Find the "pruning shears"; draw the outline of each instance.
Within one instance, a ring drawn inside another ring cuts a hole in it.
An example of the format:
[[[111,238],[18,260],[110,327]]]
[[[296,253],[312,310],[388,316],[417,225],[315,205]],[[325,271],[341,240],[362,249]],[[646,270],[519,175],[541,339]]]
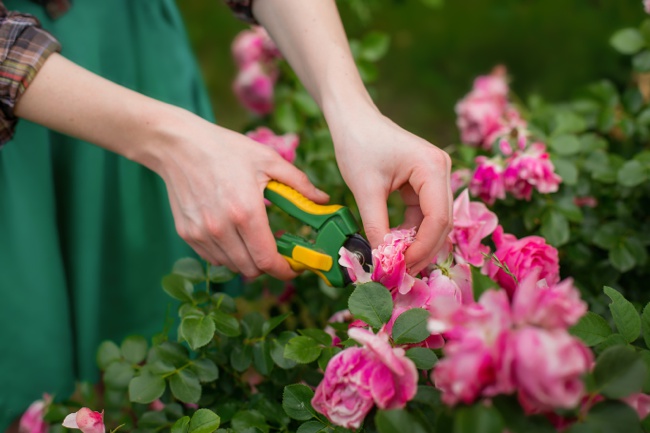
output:
[[[310,241],[300,236],[290,233],[285,233],[276,239],[278,252],[283,255],[295,271],[310,270],[317,274],[326,284],[336,287],[343,287],[351,282],[347,270],[338,264],[339,251],[342,246],[356,255],[364,269],[368,270],[372,262],[371,247],[367,240],[358,234],[359,226],[348,208],[340,205],[319,205],[310,200],[294,189],[277,181],[270,181],[264,192],[265,198],[296,219],[309,226],[317,232],[316,241]]]

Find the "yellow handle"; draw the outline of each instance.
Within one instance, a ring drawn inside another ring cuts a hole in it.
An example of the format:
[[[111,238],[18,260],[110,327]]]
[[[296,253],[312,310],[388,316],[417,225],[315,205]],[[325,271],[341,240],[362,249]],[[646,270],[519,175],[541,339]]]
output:
[[[343,207],[340,205],[319,205],[310,200],[294,189],[277,181],[271,180],[267,185],[267,189],[280,195],[291,202],[300,210],[309,214],[316,215],[327,215],[336,212]]]

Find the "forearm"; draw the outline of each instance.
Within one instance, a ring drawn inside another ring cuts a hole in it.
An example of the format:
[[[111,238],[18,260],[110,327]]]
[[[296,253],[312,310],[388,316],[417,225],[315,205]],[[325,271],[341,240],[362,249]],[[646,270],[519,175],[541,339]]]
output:
[[[155,169],[160,156],[165,150],[165,146],[172,141],[178,124],[185,115],[185,111],[157,101],[104,79],[78,66],[57,54],[53,54],[48,59],[30,85],[18,101],[15,112],[18,117],[24,118],[59,132],[79,138],[97,145]]]
[[[258,0],[253,3],[255,16],[260,23],[266,28],[305,86],[321,107],[328,121],[345,112],[354,112],[360,109],[376,109],[363,84],[351,54],[346,36],[334,0]]]

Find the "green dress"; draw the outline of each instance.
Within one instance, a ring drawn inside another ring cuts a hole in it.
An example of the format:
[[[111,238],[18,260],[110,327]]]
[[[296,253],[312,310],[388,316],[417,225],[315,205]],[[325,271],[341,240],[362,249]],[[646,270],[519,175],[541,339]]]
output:
[[[157,175],[134,163],[96,147],[22,120],[14,138],[0,152],[0,329],[2,353],[0,357],[0,432],[45,392],[64,398],[69,396],[77,379],[97,380],[95,354],[99,343],[105,339],[119,340],[133,333],[150,336],[161,331],[167,316],[176,316],[171,300],[160,289],[160,280],[176,259],[192,254],[190,249],[176,234],[164,183]],[[174,0],[76,0],[68,13],[56,21],[48,19],[42,8],[26,0],[5,0],[7,8],[37,15],[44,27],[56,36],[63,46],[62,55],[106,78],[152,97],[190,110],[212,120],[212,112]]]

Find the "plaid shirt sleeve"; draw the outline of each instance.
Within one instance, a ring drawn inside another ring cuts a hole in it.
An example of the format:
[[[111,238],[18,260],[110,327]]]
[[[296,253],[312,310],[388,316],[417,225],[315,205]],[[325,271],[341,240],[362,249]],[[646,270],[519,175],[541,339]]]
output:
[[[18,118],[14,114],[14,109],[17,101],[29,85],[49,55],[60,50],[60,45],[54,37],[41,28],[38,20],[34,16],[8,11],[0,0],[0,147],[12,138]]]
[[[252,24],[259,24],[254,17],[252,12],[253,0],[225,0],[227,5],[232,9],[234,14],[240,19],[241,19]]]

